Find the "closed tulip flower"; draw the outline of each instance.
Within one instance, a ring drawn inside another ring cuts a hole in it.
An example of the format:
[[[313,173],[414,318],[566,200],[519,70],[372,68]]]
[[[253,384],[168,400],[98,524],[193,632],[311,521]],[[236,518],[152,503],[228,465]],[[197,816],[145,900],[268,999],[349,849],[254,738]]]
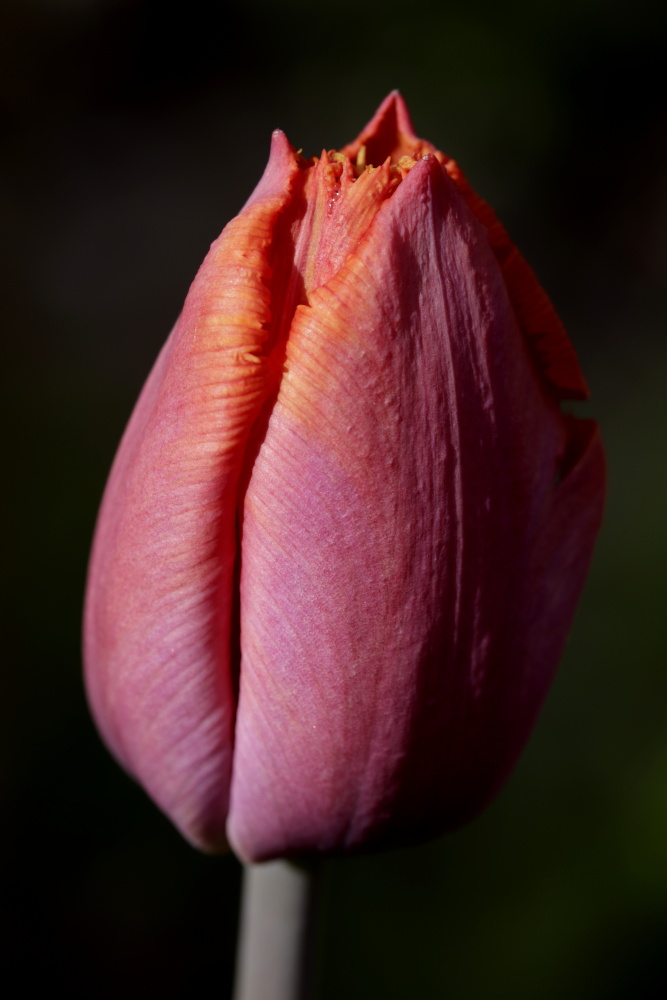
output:
[[[211,247],[136,406],[115,460],[101,509],[90,567],[85,620],[85,657],[90,704],[107,745],[192,843],[212,851],[229,843],[245,861],[407,843],[463,823],[489,800],[512,768],[530,732],[564,646],[599,528],[604,494],[604,457],[596,424],[563,414],[559,403],[587,395],[576,357],[550,302],[489,207],[472,191],[454,162],[415,135],[403,99],[392,93],[360,136],[345,149],[305,161],[281,132],[274,133],[268,167],[248,203]]]

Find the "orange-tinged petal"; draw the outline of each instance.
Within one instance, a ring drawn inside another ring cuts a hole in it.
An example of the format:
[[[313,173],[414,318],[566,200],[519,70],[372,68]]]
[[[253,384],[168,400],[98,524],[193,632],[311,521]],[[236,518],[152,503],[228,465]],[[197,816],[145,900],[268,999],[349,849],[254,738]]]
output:
[[[475,192],[454,160],[415,135],[408,109],[401,95],[394,91],[383,102],[373,118],[353,143],[342,150],[354,158],[363,145],[366,149],[367,162],[382,162],[389,155],[395,163],[402,155],[415,158],[434,153],[457,185],[468,206],[487,231],[492,249],[502,269],[507,291],[521,329],[547,380],[558,399],[587,399],[589,392],[573,346],[551,302],[526,261],[516,248],[491,207]]]
[[[547,380],[558,399],[586,399],[589,395],[588,387],[572,344],[550,300],[527,262],[517,249],[491,207],[472,188],[456,162],[444,154],[437,155],[463,195],[468,206],[487,230],[491,246],[501,268],[506,287],[521,329]]]
[[[85,635],[88,693],[98,725],[115,754],[192,841],[213,846],[224,838],[235,712],[230,634],[232,613],[238,483],[250,431],[275,379],[265,347],[273,321],[271,306],[273,233],[289,200],[298,167],[285,137],[274,135],[272,157],[258,194],[214,243],[188,294],[182,313],[147,382],[121,444],[104,497],[90,566]]]

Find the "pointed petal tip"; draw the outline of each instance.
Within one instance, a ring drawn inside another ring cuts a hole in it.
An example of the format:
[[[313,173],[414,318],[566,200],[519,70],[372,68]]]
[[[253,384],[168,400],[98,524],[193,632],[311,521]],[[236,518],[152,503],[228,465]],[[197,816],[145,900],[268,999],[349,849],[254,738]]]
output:
[[[283,130],[277,128],[272,132],[271,139],[269,157],[269,166],[273,161],[277,161],[291,160],[295,158],[295,151],[286,134]]]
[[[354,141],[345,146],[342,151],[354,158],[364,144],[367,148],[367,162],[375,164],[383,162],[389,154],[396,159],[404,153],[411,153],[415,143],[421,142],[415,133],[410,114],[404,99],[398,90],[392,90],[381,103],[373,116]]]
[[[451,192],[455,191],[455,186],[448,176],[435,155],[428,153],[420,158],[409,170],[394,194],[393,198],[412,198],[416,189],[424,193],[429,189],[434,190],[439,187],[442,191],[447,189]]]
[[[392,91],[389,97],[393,98],[399,130],[413,140],[417,140],[418,138],[415,132],[411,116],[406,102],[399,90]]]
[[[374,126],[377,133],[387,119],[394,118],[397,131],[412,140],[417,140],[410,113],[405,100],[398,89],[393,89],[381,103],[364,131],[369,131]]]
[[[279,128],[275,128],[272,133],[271,137],[270,156],[274,150],[281,150],[287,148],[291,149],[291,146],[285,132]]]
[[[295,151],[284,131],[276,128],[272,133],[268,160],[263,174],[256,188],[244,206],[245,210],[260,199],[281,196],[291,185],[292,178],[299,168]]]

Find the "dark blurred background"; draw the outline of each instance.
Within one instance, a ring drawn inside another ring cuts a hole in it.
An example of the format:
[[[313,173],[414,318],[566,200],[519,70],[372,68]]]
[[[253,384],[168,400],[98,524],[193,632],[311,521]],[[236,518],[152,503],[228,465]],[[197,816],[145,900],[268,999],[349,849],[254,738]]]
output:
[[[421,848],[337,864],[331,883],[323,950],[323,998],[403,1000],[415,997],[610,1000],[662,997],[667,986],[667,394],[667,103],[665,99],[666,16],[662,4],[567,0],[450,3],[346,0],[316,7],[310,0],[167,4],[158,0],[3,0],[0,15],[0,186],[4,433],[5,664],[2,670],[0,744],[3,983],[19,982],[11,997],[63,991],[70,998],[183,998],[230,995],[240,871],[234,858],[204,858],[187,846],[101,747],[87,713],[80,677],[79,624],[88,549],[105,476],[135,397],[210,242],[242,204],[263,170],[271,130],[278,125],[308,154],[350,141],[392,87],[403,90],[419,132],[455,157],[501,217],[554,299],[575,341],[594,394],[585,410],[601,420],[611,469],[606,523],[566,657],[533,739],[505,791],[485,815],[465,830]]]

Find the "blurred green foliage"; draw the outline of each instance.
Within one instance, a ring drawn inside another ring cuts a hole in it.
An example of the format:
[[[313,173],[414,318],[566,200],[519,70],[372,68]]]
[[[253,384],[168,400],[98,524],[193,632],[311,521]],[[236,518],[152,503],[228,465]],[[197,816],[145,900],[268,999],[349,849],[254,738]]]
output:
[[[594,394],[585,411],[600,419],[609,456],[610,490],[605,527],[566,657],[533,738],[507,788],[485,815],[463,831],[417,849],[335,864],[323,952],[323,1000],[409,997],[634,1000],[662,995],[667,982],[667,552],[666,392],[667,142],[664,72],[666,16],[657,5],[562,1],[454,4],[389,0],[378,6],[343,0],[328,8],[297,0],[169,6],[155,0],[7,0],[0,14],[1,183],[4,382],[6,663],[1,677],[2,899],[5,976],[20,970],[23,993],[65,988],[69,997],[190,998],[212,988],[227,996],[232,972],[239,870],[234,859],[206,859],[189,848],[105,753],[88,718],[80,679],[79,622],[89,542],[106,473],[134,399],[209,243],[244,201],[263,169],[271,129],[280,125],[308,154],[353,138],[387,91],[398,85],[411,106],[417,130],[457,158],[479,191],[492,202],[553,297],[579,349]]]

